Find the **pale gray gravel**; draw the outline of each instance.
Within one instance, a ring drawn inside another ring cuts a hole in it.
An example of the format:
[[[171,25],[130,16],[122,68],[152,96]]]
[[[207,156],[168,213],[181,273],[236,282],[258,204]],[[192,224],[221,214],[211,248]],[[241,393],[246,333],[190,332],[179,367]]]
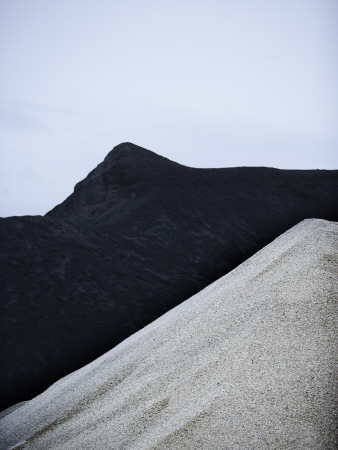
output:
[[[284,234],[233,271],[129,338],[112,350],[90,364],[57,382],[44,393],[5,416],[0,423],[2,449],[177,449],[337,449],[337,274],[338,268],[337,251],[338,223],[310,219],[301,223]]]

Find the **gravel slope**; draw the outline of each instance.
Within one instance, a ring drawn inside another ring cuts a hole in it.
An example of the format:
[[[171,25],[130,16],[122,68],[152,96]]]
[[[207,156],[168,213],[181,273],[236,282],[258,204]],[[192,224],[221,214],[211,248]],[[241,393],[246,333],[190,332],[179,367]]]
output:
[[[321,220],[306,220],[288,231],[231,272],[135,334],[95,361],[57,382],[42,394],[1,419],[1,448],[47,449],[168,449],[187,448],[198,449],[335,449],[337,445],[336,424],[337,380],[336,376],[337,352],[337,248],[338,224]]]

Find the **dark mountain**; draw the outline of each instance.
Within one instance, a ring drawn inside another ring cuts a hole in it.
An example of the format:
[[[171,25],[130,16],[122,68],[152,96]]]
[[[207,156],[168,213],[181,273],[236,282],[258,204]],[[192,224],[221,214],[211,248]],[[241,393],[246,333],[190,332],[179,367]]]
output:
[[[44,216],[11,217],[0,220],[1,233],[0,254],[1,292],[1,310],[2,408],[37,395],[58,379],[89,362],[162,314],[232,269],[289,228],[307,217],[338,221],[338,171],[310,170],[282,170],[265,167],[213,169],[198,169],[185,167],[127,142],[114,148],[101,164],[76,186],[72,195]]]

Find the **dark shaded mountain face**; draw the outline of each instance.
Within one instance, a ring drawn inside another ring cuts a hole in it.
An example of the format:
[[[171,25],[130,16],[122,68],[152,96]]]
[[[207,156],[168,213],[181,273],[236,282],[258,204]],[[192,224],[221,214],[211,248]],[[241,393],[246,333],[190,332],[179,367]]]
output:
[[[82,181],[75,186],[74,193],[45,216],[12,217],[0,220],[1,234],[0,272],[1,276],[1,363],[2,408],[37,395],[58,379],[86,364],[144,326],[235,267],[286,230],[307,217],[338,221],[338,171],[311,170],[307,171],[254,168],[198,169],[182,166],[130,143],[119,145],[109,153],[105,160]]]

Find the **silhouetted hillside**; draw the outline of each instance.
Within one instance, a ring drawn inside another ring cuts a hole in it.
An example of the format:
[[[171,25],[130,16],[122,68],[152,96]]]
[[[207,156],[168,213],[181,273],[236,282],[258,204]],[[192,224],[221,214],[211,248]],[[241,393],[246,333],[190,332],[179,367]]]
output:
[[[0,259],[1,287],[2,403],[2,407],[33,397],[61,377],[89,362],[162,314],[232,269],[283,232],[305,218],[320,218],[338,221],[338,171],[311,170],[306,171],[259,168],[194,169],[180,165],[137,146],[128,143],[117,146],[87,178],[75,186],[74,193],[45,216],[30,216],[1,219],[1,254]]]

